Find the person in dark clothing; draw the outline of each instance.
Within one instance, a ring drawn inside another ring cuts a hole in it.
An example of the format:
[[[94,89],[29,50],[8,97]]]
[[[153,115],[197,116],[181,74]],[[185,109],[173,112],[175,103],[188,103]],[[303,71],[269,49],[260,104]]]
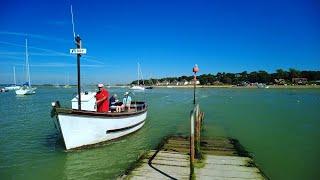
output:
[[[115,93],[109,100],[110,108],[113,113],[115,109],[116,112],[121,112],[121,108],[119,107],[122,105],[119,105],[119,99],[118,101],[117,96]]]

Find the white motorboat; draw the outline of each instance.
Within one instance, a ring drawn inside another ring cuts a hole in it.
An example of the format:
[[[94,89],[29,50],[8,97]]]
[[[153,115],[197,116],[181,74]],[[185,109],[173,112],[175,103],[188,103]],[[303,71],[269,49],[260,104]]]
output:
[[[14,80],[14,84],[13,84],[10,86],[8,86],[3,89],[8,90],[10,91],[11,90],[16,90],[20,89],[21,86],[17,86],[16,83],[15,68],[14,66],[13,68]]]
[[[80,77],[80,57],[85,53],[79,50],[83,49],[80,35],[75,36],[76,49],[71,51],[77,53],[77,73],[78,95],[72,99],[72,108],[61,108],[59,101],[53,102],[52,107],[51,116],[54,117],[54,124],[62,136],[65,146],[67,150],[91,145],[107,141],[116,139],[136,131],[140,129],[144,125],[147,115],[147,106],[145,102],[131,102],[130,108],[122,112],[96,112],[96,99],[95,97],[96,93],[80,93],[81,86]],[[71,12],[72,14],[72,7]]]
[[[59,102],[55,102],[51,105],[53,106],[52,115],[55,116],[54,122],[58,130],[61,134],[63,138],[66,150],[87,146],[119,138],[138,130],[144,125],[147,114],[147,105],[143,102],[132,102],[130,110],[126,112],[119,112],[121,113],[112,112],[104,113],[96,112],[95,105],[95,93],[89,93],[85,94],[81,93],[81,110],[77,110],[78,101],[78,97],[75,97],[72,101],[72,109],[62,108],[60,107]]]
[[[26,83],[21,87],[17,90],[14,92],[18,95],[31,95],[37,93],[35,92],[36,88],[31,87],[30,72],[28,57],[28,53],[27,40],[26,38],[26,75],[27,83]]]

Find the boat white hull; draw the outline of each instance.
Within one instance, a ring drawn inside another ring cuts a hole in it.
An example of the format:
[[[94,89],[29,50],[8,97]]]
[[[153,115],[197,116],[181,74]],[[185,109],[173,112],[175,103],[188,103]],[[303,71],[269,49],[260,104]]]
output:
[[[58,117],[55,121],[56,125],[60,131],[62,135],[64,140],[65,146],[67,150],[83,146],[90,145],[114,139],[121,137],[138,130],[144,125],[147,114],[147,111],[133,116],[117,117],[93,116],[87,116],[72,114],[58,114]]]
[[[30,95],[35,94],[35,88],[30,88],[22,89],[22,88],[15,91],[17,95]]]
[[[6,87],[3,89],[11,91],[12,90],[17,90],[21,88],[20,86],[8,86],[10,87]]]
[[[130,88],[131,90],[144,91],[145,89],[145,87],[139,86],[134,86]]]

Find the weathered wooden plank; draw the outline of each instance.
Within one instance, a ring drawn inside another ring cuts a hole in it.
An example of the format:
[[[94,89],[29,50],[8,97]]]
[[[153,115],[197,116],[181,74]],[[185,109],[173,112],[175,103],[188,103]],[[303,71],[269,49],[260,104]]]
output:
[[[165,160],[161,159],[153,159],[151,163],[152,163],[153,166],[155,164],[160,165],[175,166],[185,167],[189,167],[189,161],[176,160],[170,159],[172,160],[164,159]],[[145,159],[141,162],[148,163],[149,160],[147,159]]]
[[[151,178],[156,177],[170,177],[178,179],[180,179],[184,177],[188,179],[190,171],[190,170],[189,166],[184,167],[176,166],[170,166],[164,165],[152,164],[152,168],[149,164],[145,163],[143,165],[131,172],[130,177],[135,176],[143,176]]]
[[[188,153],[191,151],[189,149],[183,148],[179,148],[169,147],[171,148],[166,148],[163,150],[178,152],[184,153]]]
[[[176,161],[189,161],[189,158],[187,157],[174,155],[168,154],[168,156],[167,156],[163,154],[157,154],[157,156],[153,159],[156,160],[161,160]],[[149,155],[144,158],[148,159],[152,157],[152,156]]]
[[[204,176],[201,176],[201,180],[258,180],[262,178],[240,178],[234,177],[230,178],[220,177]]]
[[[229,178],[252,178],[250,179],[254,178],[261,179],[264,177],[262,175],[256,172],[238,171],[222,171],[206,169],[198,169],[200,170],[195,170],[195,173],[197,178],[201,179],[202,176],[218,177]]]
[[[204,169],[211,169],[225,171],[245,171],[256,172],[260,172],[260,170],[258,168],[254,167],[241,166],[233,165],[229,165],[213,164],[205,164],[203,168]]]
[[[184,154],[179,152],[169,151],[164,151],[162,150],[158,152],[157,155],[158,156],[174,157],[175,158],[189,158],[189,155],[188,154]],[[151,150],[149,154],[149,155],[153,155],[157,152],[155,150]]]
[[[251,158],[247,157],[231,156],[224,156],[212,155],[208,155],[206,158],[207,160],[251,160]],[[207,161],[209,162],[211,161]]]
[[[235,148],[231,148],[219,147],[213,147],[209,148],[207,147],[203,147],[200,149],[207,151],[236,151],[236,149]]]
[[[236,156],[238,155],[236,151],[207,151],[203,150],[202,153],[210,155],[214,155],[229,156]]]
[[[242,165],[244,166],[250,164],[248,163],[253,161],[250,159],[245,160],[241,159],[240,160],[236,159],[209,159],[209,156],[208,158],[207,156],[208,160],[207,158],[205,162],[207,164],[212,164],[227,165]]]

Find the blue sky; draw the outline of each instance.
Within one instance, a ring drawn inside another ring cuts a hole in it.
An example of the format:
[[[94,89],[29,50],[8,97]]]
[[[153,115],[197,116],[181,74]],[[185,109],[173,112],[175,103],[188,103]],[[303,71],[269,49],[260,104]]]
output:
[[[64,83],[68,73],[72,84],[76,81],[76,57],[69,54],[69,49],[74,48],[72,30],[70,10],[70,4],[73,5],[76,33],[82,37],[84,46],[88,52],[81,61],[82,65],[82,78],[85,83],[129,83],[137,77],[137,61],[141,64],[143,74],[145,78],[157,78],[171,76],[192,75],[191,71],[194,64],[198,64],[200,68],[200,73],[234,72],[264,70],[272,72],[279,68],[295,68],[303,70],[320,70],[320,2],[316,0],[286,1],[260,0],[244,1],[218,0],[176,0],[128,0],[100,1],[96,0],[84,1],[56,0],[45,1],[31,0],[27,3],[22,0],[1,0],[0,10],[0,83],[11,83],[13,79],[12,67],[16,66],[17,81],[21,84],[24,80],[23,70],[24,58],[24,40],[27,34],[29,46],[31,76],[32,82],[36,84],[49,83]]]

